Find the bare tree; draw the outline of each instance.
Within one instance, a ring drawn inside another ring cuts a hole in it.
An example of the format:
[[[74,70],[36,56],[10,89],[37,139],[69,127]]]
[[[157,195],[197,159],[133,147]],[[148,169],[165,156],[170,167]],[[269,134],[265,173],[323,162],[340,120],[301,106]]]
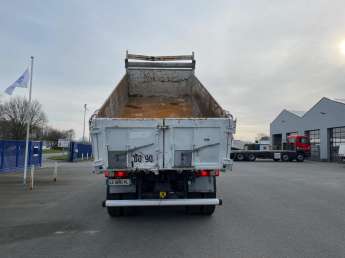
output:
[[[72,129],[67,130],[63,131],[64,135],[64,138],[69,140],[71,141],[75,136],[75,131]]]
[[[46,124],[47,120],[45,113],[43,112],[41,104],[37,100],[32,101],[30,107],[28,101],[28,100],[22,97],[15,97],[4,103],[0,105],[0,121],[3,136],[2,137],[13,139],[24,139],[26,135],[26,127],[27,121],[26,117],[28,116],[30,121],[31,128],[31,132],[38,130]]]

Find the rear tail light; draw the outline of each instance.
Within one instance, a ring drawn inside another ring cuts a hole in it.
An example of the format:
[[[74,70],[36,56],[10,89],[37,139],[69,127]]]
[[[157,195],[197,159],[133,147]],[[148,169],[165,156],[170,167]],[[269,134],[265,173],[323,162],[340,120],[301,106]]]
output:
[[[125,171],[110,171],[106,170],[104,171],[104,175],[105,177],[114,178],[126,178],[128,177],[128,173]]]
[[[202,170],[199,172],[199,176],[203,177],[210,176],[210,171],[206,170]]]
[[[128,173],[125,171],[115,171],[114,176],[117,178],[123,178],[128,177]]]
[[[214,170],[202,170],[198,171],[194,174],[196,174],[196,176],[203,177],[215,176],[219,176],[220,174],[220,170],[218,169]]]

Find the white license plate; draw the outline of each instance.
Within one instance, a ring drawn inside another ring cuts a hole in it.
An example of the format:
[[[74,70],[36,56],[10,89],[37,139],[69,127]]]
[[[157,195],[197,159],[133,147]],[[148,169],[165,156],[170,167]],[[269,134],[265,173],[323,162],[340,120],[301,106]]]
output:
[[[131,183],[130,179],[108,179],[108,185],[130,185]]]

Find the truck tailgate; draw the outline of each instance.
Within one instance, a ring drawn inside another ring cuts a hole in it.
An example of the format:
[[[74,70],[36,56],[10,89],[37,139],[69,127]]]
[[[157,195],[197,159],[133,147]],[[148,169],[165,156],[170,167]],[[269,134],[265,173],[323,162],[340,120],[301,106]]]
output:
[[[195,169],[218,169],[222,168],[223,161],[228,155],[230,148],[231,141],[229,133],[230,129],[229,118],[212,118],[202,119],[192,118],[190,119],[165,119],[164,123],[166,128],[164,135],[165,140],[164,147],[164,162],[165,168],[189,168],[191,167]]]
[[[218,169],[222,168],[224,160],[228,158],[230,149],[231,141],[229,118],[215,118],[201,119],[197,118],[185,119],[117,119],[97,118],[93,127],[92,133],[93,145],[96,160],[102,158],[106,168],[115,169],[146,169],[150,170],[165,169]]]

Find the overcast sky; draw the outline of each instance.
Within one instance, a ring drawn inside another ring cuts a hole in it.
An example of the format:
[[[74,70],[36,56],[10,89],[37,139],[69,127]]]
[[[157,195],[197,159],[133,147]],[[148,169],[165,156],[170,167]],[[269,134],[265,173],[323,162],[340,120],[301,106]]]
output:
[[[89,109],[88,117],[101,105],[125,72],[124,63],[125,51],[152,55],[167,54],[188,54],[194,51],[196,59],[196,75],[221,105],[235,116],[238,122],[236,138],[252,140],[259,133],[269,133],[269,124],[282,109],[307,110],[322,97],[345,98],[345,55],[340,54],[339,45],[345,38],[345,0],[319,1],[243,1],[151,1],[1,1],[0,12],[0,90],[2,91],[22,73],[28,64],[30,55],[35,56],[35,62],[33,98],[41,102],[48,116],[50,125],[62,129],[74,128],[79,138],[82,133],[82,116],[83,104],[87,102]],[[28,94],[26,89],[17,89],[14,95]],[[1,93],[0,101],[6,101],[9,97]]]

